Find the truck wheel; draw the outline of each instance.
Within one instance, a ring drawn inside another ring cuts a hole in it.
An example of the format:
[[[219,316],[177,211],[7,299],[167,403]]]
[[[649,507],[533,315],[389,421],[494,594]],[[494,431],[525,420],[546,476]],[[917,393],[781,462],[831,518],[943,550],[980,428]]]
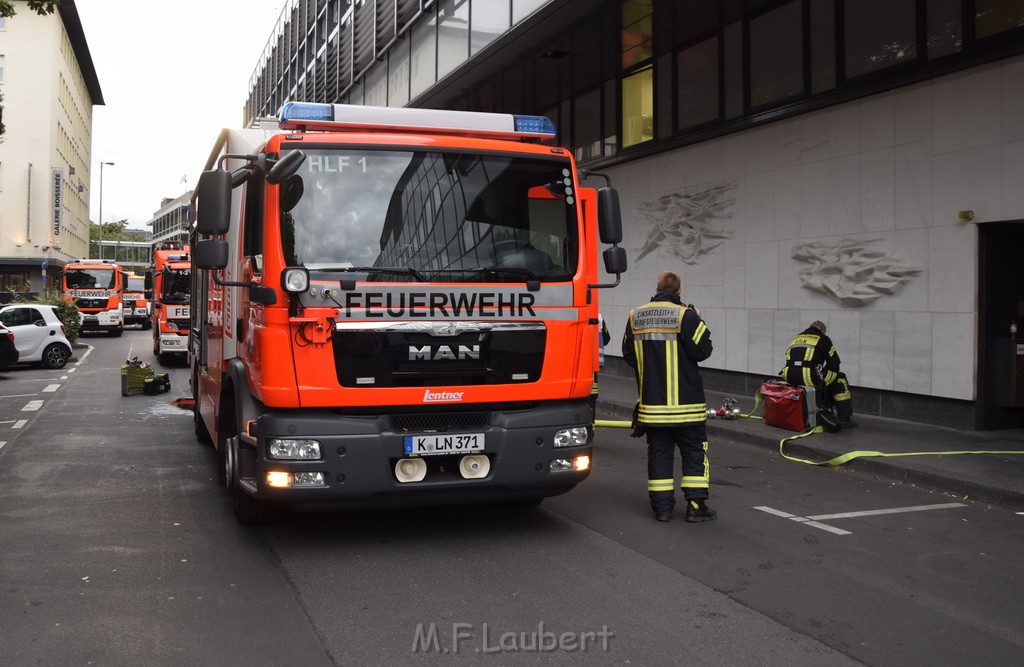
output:
[[[114,337],[118,337],[122,336],[123,332],[123,326],[119,326],[112,330],[112,333]]]
[[[158,360],[158,364],[163,367],[165,367],[169,365],[171,355],[168,353],[158,353],[157,356]]]
[[[269,502],[255,497],[243,490],[240,483],[239,466],[239,448],[242,446],[237,435],[227,439],[227,446],[225,450],[225,483],[231,495],[232,511],[240,525],[258,525],[271,520],[273,508]]]
[[[64,367],[70,357],[71,351],[65,346],[58,343],[54,343],[49,345],[44,349],[41,360],[44,367],[51,369],[59,369]]]
[[[142,330],[148,330],[152,328],[152,324],[150,320],[146,320],[141,323],[141,326]]]

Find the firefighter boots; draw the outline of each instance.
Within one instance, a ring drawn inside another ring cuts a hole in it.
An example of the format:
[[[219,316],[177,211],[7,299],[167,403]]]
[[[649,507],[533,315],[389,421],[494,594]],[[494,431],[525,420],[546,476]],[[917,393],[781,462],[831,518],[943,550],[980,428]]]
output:
[[[717,512],[709,507],[704,499],[687,499],[687,507],[685,517],[685,521],[690,522],[698,522],[711,521],[717,519]]]

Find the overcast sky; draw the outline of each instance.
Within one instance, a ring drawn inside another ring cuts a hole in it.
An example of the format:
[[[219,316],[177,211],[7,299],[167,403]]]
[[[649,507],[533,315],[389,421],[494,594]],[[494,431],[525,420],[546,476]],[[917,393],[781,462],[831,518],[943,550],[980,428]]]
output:
[[[100,162],[116,163],[103,168],[103,220],[109,222],[127,219],[131,229],[144,229],[165,197],[174,198],[194,187],[221,127],[241,127],[243,107],[247,98],[249,82],[286,0],[165,0],[158,2],[134,0],[75,0],[106,105],[93,108],[91,221],[98,222],[100,203]]]

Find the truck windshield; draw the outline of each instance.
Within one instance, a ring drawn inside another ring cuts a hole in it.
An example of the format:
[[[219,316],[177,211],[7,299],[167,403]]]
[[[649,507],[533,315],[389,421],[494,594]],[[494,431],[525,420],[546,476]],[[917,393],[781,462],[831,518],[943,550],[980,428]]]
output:
[[[420,151],[373,150],[361,148],[333,150],[305,150],[307,157],[299,172],[281,185],[281,225],[286,264],[304,266],[312,272],[344,272],[359,280],[404,281],[473,279],[502,282],[522,282],[527,278],[544,282],[568,280],[576,272],[579,250],[573,181],[568,160],[505,155]]]
[[[64,271],[66,289],[114,289],[116,273],[113,269],[81,269],[71,268]]]
[[[144,279],[140,277],[128,277],[127,282],[126,290],[134,292],[143,292],[145,288],[144,285]]]
[[[191,271],[187,269],[182,270],[166,269],[164,273],[164,278],[162,288],[162,301],[166,303],[183,304],[189,302],[190,286],[191,279],[190,277]]]

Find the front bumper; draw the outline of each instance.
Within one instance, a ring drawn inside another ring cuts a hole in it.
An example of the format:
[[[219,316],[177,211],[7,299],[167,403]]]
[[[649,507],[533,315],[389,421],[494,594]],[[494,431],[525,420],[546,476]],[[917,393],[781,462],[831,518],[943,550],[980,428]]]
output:
[[[159,353],[166,354],[178,353],[183,354],[187,352],[187,343],[188,339],[186,335],[172,334],[161,333],[159,339]]]
[[[82,330],[88,330],[111,329],[119,327],[123,325],[121,313],[117,311],[111,311],[92,312],[84,312],[80,311],[80,325]]]
[[[551,470],[551,460],[592,456],[591,439],[586,445],[554,448],[553,439],[556,429],[574,426],[589,426],[590,410],[587,402],[567,401],[520,410],[491,412],[485,425],[450,432],[470,431],[484,434],[485,450],[470,455],[486,455],[491,466],[485,477],[464,479],[459,467],[462,453],[421,457],[429,469],[423,481],[401,483],[395,475],[395,463],[406,457],[403,438],[423,431],[400,431],[393,428],[390,416],[344,416],[325,410],[292,410],[264,415],[257,422],[256,464],[242,465],[243,490],[264,499],[301,508],[378,507],[501,501],[552,496],[566,492],[589,476],[589,466],[583,470]],[[321,443],[322,461],[279,461],[266,458],[267,438],[313,438]],[[276,488],[265,483],[270,472],[322,472],[325,486]]]

